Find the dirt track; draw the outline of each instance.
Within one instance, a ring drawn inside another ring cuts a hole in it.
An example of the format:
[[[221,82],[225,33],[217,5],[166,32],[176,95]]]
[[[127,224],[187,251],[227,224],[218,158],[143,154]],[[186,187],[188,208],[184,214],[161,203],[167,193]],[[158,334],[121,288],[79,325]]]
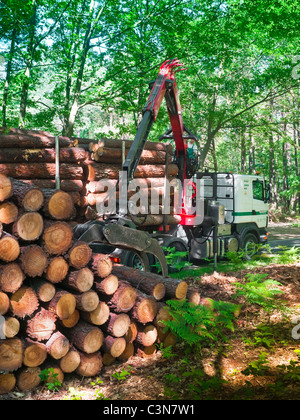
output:
[[[291,226],[296,223],[298,222],[296,220],[295,222],[289,223],[280,223],[282,222],[274,223],[270,223],[268,228],[268,232],[270,233],[269,237],[269,241],[290,240],[299,239],[300,237],[300,227]]]

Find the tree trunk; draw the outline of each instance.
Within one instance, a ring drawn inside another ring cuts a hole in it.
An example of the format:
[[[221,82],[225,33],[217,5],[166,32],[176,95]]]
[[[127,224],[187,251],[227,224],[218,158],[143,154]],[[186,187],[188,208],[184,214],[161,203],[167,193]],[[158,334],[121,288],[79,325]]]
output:
[[[102,330],[106,332],[108,334],[112,336],[117,338],[125,336],[129,328],[130,324],[130,319],[128,315],[126,314],[120,314],[110,313],[110,315],[108,321],[103,325],[102,326]]]
[[[71,196],[69,193],[59,190],[43,190],[44,195],[45,197],[45,201],[43,209],[45,216],[51,219],[58,220],[69,220],[74,214],[74,204]]]
[[[22,269],[27,276],[32,277],[42,276],[48,264],[48,260],[46,254],[40,246],[34,244],[21,248],[20,260],[20,264]]]
[[[149,324],[145,326],[139,326],[137,335],[136,340],[137,343],[142,346],[151,346],[156,342],[158,334],[157,335],[157,330],[155,326],[151,324]]]
[[[72,347],[65,356],[60,359],[59,364],[60,369],[65,373],[72,373],[76,371],[80,364],[80,354],[76,349],[75,347]]]
[[[116,358],[120,356],[124,351],[126,347],[126,342],[124,338],[118,338],[107,335],[104,340],[103,350],[108,353],[113,357]]]
[[[8,163],[4,164],[0,164],[0,173],[13,178],[20,179],[54,179],[56,175],[56,165],[53,163],[18,163],[20,164],[12,163]],[[60,166],[60,175],[61,179],[68,179],[81,180],[83,177],[83,169],[81,166],[67,163],[61,163]]]
[[[100,374],[103,365],[101,353],[97,352],[92,354],[87,354],[80,352],[79,351],[80,357],[80,363],[77,369],[76,368],[76,373],[82,377],[93,377]]]
[[[135,303],[137,296],[137,290],[131,286],[128,282],[119,282],[119,286],[116,292],[111,296],[103,296],[102,300],[104,300],[108,305],[110,309],[116,313],[122,313],[122,312],[126,313],[130,311],[133,307]]]
[[[93,254],[90,261],[90,265],[92,270],[95,274],[97,276],[103,279],[107,278],[111,273],[112,271],[113,265],[109,255],[103,254]]]
[[[58,331],[53,334],[47,342],[46,344],[46,348],[49,355],[56,360],[58,360],[65,356],[68,352],[70,348],[70,343],[68,339],[60,332]]]
[[[153,321],[157,313],[158,307],[155,299],[151,296],[146,295],[140,292],[138,292],[137,298],[135,304],[132,309],[131,314],[132,319],[140,323],[144,324],[149,323]]]
[[[94,276],[92,272],[89,268],[85,267],[79,270],[71,271],[70,271],[68,276],[63,280],[62,285],[75,291],[82,293],[89,291],[92,287],[94,282]]]
[[[0,203],[0,222],[3,224],[10,224],[16,221],[18,217],[19,211],[17,206],[13,203],[9,201],[4,201],[6,202]]]
[[[18,389],[22,392],[26,392],[32,390],[36,388],[40,385],[41,381],[40,375],[41,371],[40,367],[34,367],[32,368],[26,367],[17,372],[17,385]]]
[[[88,291],[83,293],[79,293],[74,295],[76,300],[76,308],[81,311],[90,312],[92,312],[97,309],[97,308],[99,304],[99,299],[98,294],[94,291],[90,290]]]
[[[56,290],[55,286],[51,283],[42,279],[36,278],[33,281],[31,286],[34,290],[40,302],[45,303],[47,303],[51,301],[55,295],[56,291]]]
[[[23,358],[23,345],[22,341],[18,338],[14,338],[12,339],[0,340],[0,371],[9,372],[14,372],[22,366]]]
[[[12,187],[12,195],[13,193],[12,201],[22,210],[31,212],[35,212],[39,211],[42,207],[44,203],[44,196],[42,191],[40,188],[29,185],[19,180],[11,179]]]
[[[71,267],[72,267],[78,270],[87,266],[91,259],[92,255],[92,250],[88,244],[84,242],[78,241],[74,243],[72,247],[69,251],[66,257]]]
[[[25,212],[19,216],[17,220],[12,227],[12,231],[13,235],[21,240],[28,242],[36,241],[42,235],[44,228],[44,222],[43,218],[40,213],[36,212]]]
[[[81,312],[81,318],[87,322],[97,326],[101,326],[106,323],[108,319],[110,314],[110,310],[108,306],[105,302],[99,302],[98,306],[97,307],[94,311],[90,312]]]
[[[104,337],[103,332],[97,327],[89,324],[81,320],[75,327],[66,331],[66,333],[72,344],[79,350],[87,354],[91,354],[99,351],[103,343]]]
[[[119,281],[117,276],[111,274],[103,280],[99,279],[98,280],[96,276],[96,279],[94,283],[94,286],[97,291],[97,292],[102,293],[106,295],[112,295],[115,293],[119,286]]]

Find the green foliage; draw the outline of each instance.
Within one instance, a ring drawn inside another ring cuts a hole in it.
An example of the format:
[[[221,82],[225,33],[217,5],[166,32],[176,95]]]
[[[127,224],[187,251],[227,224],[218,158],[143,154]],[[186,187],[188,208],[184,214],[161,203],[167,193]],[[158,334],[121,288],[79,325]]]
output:
[[[252,375],[255,376],[263,376],[267,374],[270,368],[269,363],[267,359],[268,353],[262,352],[261,352],[258,358],[258,360],[252,361],[251,361],[246,369],[240,372],[246,376]]]
[[[171,271],[179,272],[180,271],[184,268],[192,265],[193,264],[188,261],[188,258],[189,252],[185,251],[178,251],[173,247],[163,247],[163,248],[168,266]],[[152,266],[156,268],[158,273],[161,273],[161,267],[159,262],[158,261]]]
[[[53,392],[57,392],[62,385],[58,380],[57,378],[59,374],[54,372],[54,368],[49,368],[41,371],[40,376],[42,382],[45,382],[45,384],[48,390]]]
[[[234,283],[236,287],[236,293],[234,297],[240,297],[242,296],[246,298],[247,304],[252,305],[258,305],[264,309],[268,314],[275,310],[278,309],[284,310],[286,308],[275,298],[279,295],[283,293],[278,287],[282,285],[278,282],[267,278],[269,276],[266,274],[248,274],[245,279],[243,283],[238,282]]]
[[[115,372],[113,375],[112,373],[112,377],[118,381],[123,381],[127,379],[131,376],[132,372],[132,367],[130,366],[128,366],[127,369],[123,368],[121,372]]]
[[[208,307],[201,305],[194,305],[185,300],[180,301],[170,300],[166,302],[172,319],[164,321],[165,327],[180,339],[191,349],[201,349],[203,345],[215,343],[222,338],[226,340],[225,331],[234,331],[234,322],[235,316],[238,306],[227,302],[217,302],[211,301],[211,305]]]

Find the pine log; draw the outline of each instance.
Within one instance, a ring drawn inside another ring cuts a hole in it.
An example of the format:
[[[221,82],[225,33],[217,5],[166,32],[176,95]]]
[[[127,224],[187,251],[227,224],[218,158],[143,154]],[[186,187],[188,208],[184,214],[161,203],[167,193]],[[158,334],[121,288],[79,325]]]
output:
[[[80,363],[76,371],[77,374],[83,377],[92,377],[98,375],[101,371],[103,365],[101,353],[100,352],[96,352],[92,354],[87,354],[80,352]]]
[[[23,318],[31,315],[36,311],[39,305],[38,299],[36,294],[32,288],[27,286],[23,286],[13,294],[10,299],[10,309],[13,315],[19,318]]]
[[[20,259],[21,268],[27,276],[32,277],[42,276],[48,264],[47,256],[41,247],[35,244],[21,248]]]
[[[10,393],[14,388],[16,384],[16,378],[14,374],[12,373],[7,373],[3,374],[0,374],[0,395],[2,395]]]
[[[135,340],[138,332],[137,323],[133,321],[131,321],[130,325],[127,332],[124,337],[127,343],[133,343]]]
[[[188,291],[188,285],[185,281],[168,278],[166,278],[162,279],[166,289],[166,293],[165,298],[168,299],[176,299],[180,300],[185,299]]]
[[[38,298],[40,302],[46,303],[52,300],[55,295],[56,291],[56,290],[55,286],[51,283],[45,280],[40,278],[36,278],[31,282],[31,286],[37,295]]]
[[[18,335],[18,334],[20,330],[20,323],[17,318],[11,317],[4,317],[4,322],[0,322],[0,337],[7,338],[13,338]]]
[[[26,212],[21,214],[13,225],[12,230],[14,236],[24,241],[32,242],[37,240],[42,235],[44,227],[44,222],[43,218],[40,213],[36,212]]]
[[[151,324],[149,324],[145,326],[138,325],[138,332],[137,334],[136,341],[139,345],[149,347],[147,346],[151,346],[156,342],[158,335],[157,330],[155,326]]]
[[[15,179],[11,179],[12,186],[13,190],[13,195],[11,199],[19,208],[28,211],[35,211],[33,212],[39,211],[42,207],[44,203],[44,196],[42,191],[39,187],[29,185],[24,182]]]
[[[107,335],[104,340],[103,349],[106,353],[109,353],[112,357],[116,358],[120,356],[124,351],[126,347],[126,340],[122,337],[118,338]]]
[[[129,140],[109,139],[102,139],[98,141],[98,145],[99,147],[108,148],[118,148],[122,149],[122,144],[124,143],[125,144],[125,148],[128,149],[132,146],[133,141]],[[171,144],[158,142],[147,141],[145,144],[144,149],[147,150],[168,151],[169,153],[173,153],[173,148]]]
[[[137,185],[141,189],[147,189],[149,190],[157,188],[165,188],[166,178],[164,177],[160,178],[136,178],[129,183],[130,190],[135,190]],[[106,192],[109,187],[112,190],[116,188],[119,192],[119,185],[117,180],[111,179],[113,180],[106,180],[104,184],[103,181],[95,181],[87,182],[86,187],[86,192],[88,193],[97,194]]]
[[[59,362],[53,360],[53,361],[49,358],[48,358],[43,366],[43,370],[48,370],[49,374],[47,378],[47,384],[50,383],[55,383],[59,382],[62,385],[64,381],[64,373],[59,366]]]
[[[113,268],[113,264],[109,256],[110,255],[102,254],[92,254],[91,260],[89,265],[95,274],[103,279],[107,278],[111,273]]]
[[[7,372],[14,372],[22,366],[23,356],[23,344],[20,338],[13,338],[11,339],[0,340],[0,371]]]
[[[116,358],[114,357],[109,353],[104,352],[102,355],[102,361],[104,366],[110,366],[115,362]]]
[[[94,274],[89,268],[85,267],[78,270],[70,270],[68,275],[62,282],[62,286],[73,290],[82,293],[89,291],[92,287],[94,283]]]
[[[174,334],[170,332],[169,332],[166,337],[163,341],[163,347],[166,348],[172,346],[174,346],[177,342],[177,340]]]
[[[118,179],[121,169],[121,165],[115,164],[98,163],[91,161],[86,161],[83,168],[85,172],[85,178],[89,181],[95,181],[103,179]],[[170,177],[174,177],[178,175],[178,166],[174,164],[170,164],[167,169],[165,165],[138,165],[134,175],[135,178],[160,178],[165,176],[169,178]],[[1,168],[0,164],[0,173],[3,173]]]
[[[164,322],[172,319],[172,318],[169,312],[168,307],[165,303],[161,303],[159,304],[158,305],[158,311],[156,316],[154,320],[154,324],[156,327],[165,328],[165,324]]]
[[[136,301],[137,295],[137,290],[130,285],[129,283],[125,282],[119,282],[119,286],[116,292],[111,296],[107,296],[103,295],[102,298],[108,305],[111,310],[116,313],[124,312],[125,313],[130,311],[133,307]]]
[[[8,312],[9,308],[10,302],[9,298],[7,294],[3,292],[0,292],[0,315],[4,315]]]
[[[66,260],[61,256],[56,256],[50,260],[46,271],[46,277],[48,281],[54,284],[56,284],[62,282],[66,277],[68,273],[69,267],[69,266]]]
[[[188,289],[186,297],[189,302],[195,304],[195,305],[199,305],[201,300],[201,298],[200,294],[197,289],[193,288],[189,288],[191,289]]]
[[[61,255],[66,253],[72,245],[73,237],[73,232],[71,227],[65,222],[53,222],[49,227],[45,227],[43,235],[43,244],[45,251],[51,255]],[[1,245],[1,239],[0,242]]]
[[[69,338],[71,343],[79,350],[87,354],[91,354],[97,352],[101,347],[103,343],[104,337],[103,332],[97,327],[89,324],[81,320],[74,328],[66,330],[67,337]]]
[[[72,315],[76,308],[76,302],[75,297],[71,294],[64,290],[57,290],[57,291],[54,297],[47,305],[49,311],[53,313],[61,320],[66,320]]]
[[[69,317],[69,318],[62,320],[57,321],[61,323],[63,327],[68,328],[73,328],[79,322],[80,318],[80,314],[78,310],[76,308],[75,310]]]
[[[44,363],[47,358],[47,350],[45,344],[39,343],[28,338],[23,339],[24,351],[23,364],[28,367],[36,367],[40,366]]]
[[[55,179],[56,173],[56,163],[7,163],[5,164],[0,164],[0,173],[9,177],[19,179]],[[73,164],[65,163],[61,163],[59,168],[60,172],[60,177],[63,179],[72,179],[79,180],[83,179],[83,167]]]
[[[60,188],[62,191],[69,192],[80,192],[84,190],[84,185],[82,181],[80,180],[65,179],[61,179],[60,182]],[[21,182],[28,184],[28,185],[37,187],[41,189],[56,189],[56,183],[55,179],[22,179]]]
[[[142,346],[137,349],[137,355],[142,358],[147,359],[151,358],[156,354],[157,350],[157,348],[155,344],[154,344],[150,346]]]
[[[73,216],[74,212],[74,204],[72,198],[70,194],[61,190],[43,190],[45,198],[43,209],[44,214],[51,219],[60,220],[69,220]]]
[[[10,198],[13,189],[12,188],[12,184],[11,179],[6,176],[2,174],[0,174],[0,202],[2,202]]]
[[[81,359],[80,357],[80,353],[77,351],[75,347],[71,347],[67,354],[59,360],[59,366],[61,370],[65,373],[70,373],[75,372],[78,367],[79,367]]]
[[[65,356],[68,352],[70,348],[70,343],[68,339],[59,331],[56,331],[50,338],[47,342],[46,344],[46,348],[49,355],[56,360],[58,360]]]
[[[158,277],[152,277],[147,274],[149,273],[144,273],[139,270],[121,265],[115,264],[113,268],[113,273],[120,279],[128,281],[132,285],[146,294],[153,296],[156,300],[160,300],[164,298],[165,294],[165,288],[164,284],[160,281]]]
[[[158,308],[156,300],[153,297],[140,292],[138,292],[137,297],[135,304],[132,309],[131,314],[132,319],[135,320],[140,323],[143,324],[149,323],[153,321],[157,313]]]
[[[10,148],[0,148],[0,161],[3,163],[50,163],[55,162],[56,156],[56,152],[55,148]],[[86,159],[86,153],[84,149],[76,147],[70,148],[61,148],[59,151],[59,158],[60,162],[69,163],[77,163]],[[1,142],[1,135],[0,140]]]
[[[42,370],[38,367],[34,367],[32,368],[26,367],[17,372],[17,385],[18,389],[22,392],[29,391],[36,388],[40,385],[41,381],[40,375]]]
[[[82,268],[87,266],[91,259],[92,255],[92,250],[88,244],[84,242],[80,241],[76,241],[73,245],[71,249],[69,251],[66,257],[71,267],[72,267],[78,270]]]
[[[55,137],[50,134],[51,133],[41,131],[10,128],[10,129],[2,128],[0,134],[0,148],[19,148],[24,149],[51,148],[55,147]],[[59,136],[59,143],[60,147],[70,147],[74,145],[74,141],[70,138]]]
[[[168,159],[168,163],[171,163],[172,157],[169,153],[166,157],[166,151],[148,150],[144,149],[141,155],[139,162],[140,165],[163,164],[163,166],[166,162],[166,159]],[[96,162],[107,163],[117,163],[122,164],[122,150],[117,148],[98,148],[96,152],[94,152],[94,159]],[[127,156],[129,152],[128,148],[125,153],[125,156]],[[0,157],[1,159],[1,152]]]
[[[164,224],[169,225],[176,225],[180,224],[181,220],[181,216],[177,215],[158,215],[150,214],[146,217],[132,216],[132,221],[138,226],[146,227],[153,226],[159,226]]]
[[[99,302],[98,306],[97,307],[94,311],[90,312],[81,312],[81,318],[87,322],[97,326],[101,326],[106,323],[109,318],[110,312],[110,310],[108,306],[105,302]]]
[[[5,262],[12,262],[16,260],[19,256],[20,252],[20,246],[18,240],[13,236],[9,234],[5,233],[0,240],[0,260],[4,261]]]
[[[133,343],[126,343],[126,346],[124,351],[118,358],[119,361],[124,362],[128,361],[130,358],[134,356],[135,352],[135,348]]]
[[[0,222],[3,224],[9,224],[13,223],[17,220],[19,211],[18,208],[13,202],[10,201],[6,201],[0,204]]]
[[[128,331],[130,324],[130,319],[128,315],[123,313],[119,314],[116,314],[111,312],[108,321],[100,328],[108,334],[114,337],[121,337],[125,336]]]
[[[25,281],[25,277],[24,273],[18,263],[11,263],[4,265],[0,266],[0,289],[4,292],[11,293],[15,293],[22,286],[24,279]]]
[[[29,320],[27,322],[26,332],[27,336],[39,342],[41,341],[48,340],[56,329],[56,316],[52,313],[44,308],[40,308],[36,314]]]
[[[99,304],[99,299],[98,295],[95,291],[89,290],[89,291],[82,293],[74,293],[74,296],[76,300],[76,308],[79,310],[87,312],[91,312],[97,309],[97,308]]]
[[[108,295],[112,295],[115,293],[119,286],[119,282],[118,277],[115,277],[117,276],[110,274],[112,275],[110,275],[104,279],[98,278],[96,275],[95,279],[94,286],[97,291],[97,292],[102,293]]]

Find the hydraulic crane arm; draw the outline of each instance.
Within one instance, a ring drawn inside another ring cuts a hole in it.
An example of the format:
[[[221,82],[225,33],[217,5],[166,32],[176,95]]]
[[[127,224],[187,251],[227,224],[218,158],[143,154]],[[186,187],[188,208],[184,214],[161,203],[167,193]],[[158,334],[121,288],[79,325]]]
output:
[[[157,78],[152,89],[151,93],[143,110],[143,118],[139,127],[132,145],[123,165],[123,171],[127,173],[127,177],[128,181],[132,180],[151,128],[156,119],[163,100],[165,97],[175,143],[179,170],[179,178],[182,182],[186,177],[186,145],[184,139],[184,127],[182,117],[178,91],[175,76],[176,72],[184,70],[179,60],[175,59],[166,61],[161,67]]]

